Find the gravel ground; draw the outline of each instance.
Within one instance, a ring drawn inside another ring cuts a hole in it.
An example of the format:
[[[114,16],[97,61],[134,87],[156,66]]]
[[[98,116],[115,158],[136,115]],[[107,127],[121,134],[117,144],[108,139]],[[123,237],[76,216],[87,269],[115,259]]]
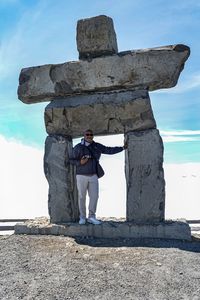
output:
[[[61,236],[6,235],[0,237],[0,300],[33,299],[42,300],[87,299],[141,299],[176,300],[183,299],[200,300],[200,239],[196,238],[193,242],[165,240],[134,240],[78,238],[72,238]]]

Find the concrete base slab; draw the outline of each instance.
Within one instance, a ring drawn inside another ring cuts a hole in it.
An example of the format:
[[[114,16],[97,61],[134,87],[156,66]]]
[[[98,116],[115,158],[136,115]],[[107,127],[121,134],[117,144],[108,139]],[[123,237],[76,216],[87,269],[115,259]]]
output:
[[[83,237],[106,238],[151,238],[168,239],[191,240],[191,230],[188,223],[184,220],[171,220],[159,223],[153,224],[135,224],[137,223],[123,221],[122,219],[103,219],[102,225],[91,225],[93,224],[80,225],[77,223],[51,224],[48,218],[43,217],[32,220],[29,220],[23,223],[19,223],[15,225],[15,234],[46,235],[62,235],[72,237]]]

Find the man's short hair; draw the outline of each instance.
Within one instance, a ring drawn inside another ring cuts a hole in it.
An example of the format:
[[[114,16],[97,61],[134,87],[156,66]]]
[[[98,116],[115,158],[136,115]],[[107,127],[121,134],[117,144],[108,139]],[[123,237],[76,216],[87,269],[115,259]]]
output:
[[[84,134],[86,134],[86,132],[94,133],[93,132],[91,129],[88,129],[84,131]]]

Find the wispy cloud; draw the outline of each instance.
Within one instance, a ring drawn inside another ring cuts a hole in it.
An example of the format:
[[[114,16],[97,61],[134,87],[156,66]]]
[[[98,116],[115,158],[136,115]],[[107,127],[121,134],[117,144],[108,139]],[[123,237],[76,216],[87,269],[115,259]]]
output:
[[[160,133],[162,137],[164,142],[168,143],[169,142],[191,142],[200,141],[200,130],[190,130],[166,131],[162,131],[161,129]]]
[[[191,142],[200,141],[200,137],[182,137],[178,136],[180,137],[174,136],[163,136],[163,140],[165,143],[174,142]]]
[[[170,142],[191,142],[200,141],[200,130],[177,130],[171,131],[159,130],[160,134],[162,137],[163,141],[167,143]],[[95,141],[110,146],[123,145],[124,135],[120,134],[119,135],[107,136],[99,136],[95,137]],[[74,145],[75,145],[81,141],[79,139],[75,139],[74,141]]]
[[[67,40],[69,40],[71,44],[68,48],[68,54],[75,50],[75,35],[69,34],[70,38],[74,40],[74,44],[73,46],[69,38],[61,39],[63,28],[66,28],[66,35],[67,33],[67,29],[75,31],[75,28],[67,27],[68,23],[73,21],[63,17],[64,11],[60,10],[60,18],[56,18],[54,14],[58,14],[48,2],[49,1],[36,1],[35,5],[27,6],[22,10],[21,15],[14,27],[10,29],[7,35],[4,36],[0,42],[0,68],[1,80],[13,75],[18,77],[21,68],[42,64],[63,62],[63,58],[66,58],[67,46]],[[53,18],[55,22],[51,22]],[[56,4],[54,8],[57,8]]]
[[[0,0],[0,5],[4,5],[15,4],[19,2],[19,0]]]
[[[10,32],[6,36],[2,38],[0,45],[0,66],[1,80],[6,78],[13,74],[17,74],[23,61],[25,61],[25,57],[28,55],[27,50],[29,46],[29,39],[32,38],[34,39],[34,36],[29,36],[30,30],[27,25],[28,23],[30,26],[30,21],[27,20],[31,19],[33,23],[34,22],[38,13],[38,10],[30,12],[27,8],[21,16],[16,25],[15,23],[15,28],[10,29]]]
[[[195,8],[200,6],[200,3],[198,1],[194,0],[189,0],[191,1],[185,0],[180,1],[182,2],[178,2],[174,1],[172,5],[172,3],[169,4],[174,8],[176,8],[180,10],[187,9],[191,9],[191,8],[195,9]]]
[[[161,131],[163,130],[160,131],[161,135],[170,135],[179,136],[192,135],[192,136],[196,135],[200,135],[200,130],[184,130],[168,131]]]
[[[191,91],[195,89],[200,89],[200,74],[191,74],[191,75],[183,80],[174,87],[169,89],[165,89],[154,91],[154,93],[158,93],[173,94],[180,94],[185,93]]]

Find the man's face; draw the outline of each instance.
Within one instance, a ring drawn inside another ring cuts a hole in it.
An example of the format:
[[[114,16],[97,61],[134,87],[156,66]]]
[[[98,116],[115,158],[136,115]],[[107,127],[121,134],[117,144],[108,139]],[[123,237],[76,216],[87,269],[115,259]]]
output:
[[[89,131],[88,131],[84,133],[84,137],[85,141],[88,141],[86,142],[91,143],[93,140],[93,133]]]

